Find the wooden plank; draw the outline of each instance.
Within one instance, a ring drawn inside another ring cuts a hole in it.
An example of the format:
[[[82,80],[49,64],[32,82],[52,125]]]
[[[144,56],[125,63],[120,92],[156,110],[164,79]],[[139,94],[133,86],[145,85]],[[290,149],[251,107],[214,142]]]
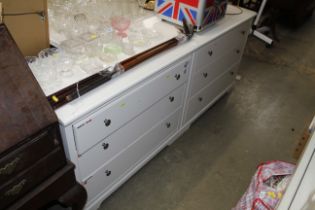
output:
[[[53,123],[57,122],[57,118],[46,99],[44,94],[28,66],[22,54],[19,50],[10,34],[4,24],[0,24],[0,89],[1,87],[0,96],[0,131],[0,154],[12,148],[35,133]]]
[[[2,14],[3,16],[2,12],[3,8],[2,10],[2,2],[0,2],[0,23],[2,23]]]
[[[301,139],[300,138],[293,153],[293,158],[297,160],[299,160],[301,156],[301,155],[305,149],[306,146],[309,141],[311,136],[315,129],[315,116],[312,121],[308,127],[307,125],[303,132]]]
[[[309,133],[308,129],[304,129],[303,135],[302,136],[299,140],[296,146],[293,154],[293,158],[298,161],[301,156],[302,152],[303,152],[305,147],[308,142],[310,137],[310,133]]]

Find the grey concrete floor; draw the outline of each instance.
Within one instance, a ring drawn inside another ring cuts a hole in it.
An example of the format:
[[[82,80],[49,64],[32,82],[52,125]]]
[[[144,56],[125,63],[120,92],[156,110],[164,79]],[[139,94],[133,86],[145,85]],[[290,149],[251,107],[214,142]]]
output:
[[[188,131],[172,145],[165,149],[105,201],[101,205],[101,210],[225,210],[230,209],[235,205],[246,189],[259,163],[270,160],[281,160],[293,162],[292,153],[298,140],[306,125],[315,114],[315,19],[315,17],[296,32],[280,26],[278,31],[281,42],[276,44],[273,49],[266,49],[262,43],[254,38],[250,37],[245,52],[239,72],[242,77],[233,90],[219,101],[194,123]]]

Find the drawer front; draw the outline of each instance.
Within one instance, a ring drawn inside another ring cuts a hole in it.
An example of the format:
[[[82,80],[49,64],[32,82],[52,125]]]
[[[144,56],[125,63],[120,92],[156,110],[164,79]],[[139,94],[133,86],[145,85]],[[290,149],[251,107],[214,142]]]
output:
[[[191,85],[190,92],[190,96],[192,96],[204,87],[209,84],[219,76],[233,66],[234,64],[239,62],[241,57],[241,54],[239,50],[231,50],[224,56],[218,59],[214,62],[205,66],[198,71],[194,72]]]
[[[100,110],[78,123],[74,125],[74,132],[78,153],[82,154],[87,150],[126,123],[144,111],[165,96],[174,89],[182,84],[187,80],[189,65],[189,61],[186,59],[157,77],[147,82],[143,85],[131,91],[130,93]]]
[[[246,40],[249,33],[249,23],[251,22],[245,22],[239,26],[234,29],[233,29],[214,41],[201,48],[196,52],[194,64],[194,69],[198,69],[212,62],[221,57],[225,54],[225,52],[231,49],[240,49],[241,52],[242,50]]]
[[[186,112],[185,122],[187,122],[193,118],[197,114],[205,107],[210,104],[214,102],[213,100],[224,91],[227,87],[233,83],[234,79],[235,72],[237,71],[238,65],[239,64],[235,64],[232,68],[203,89],[193,97],[190,99],[187,114]]]
[[[88,203],[94,200],[100,193],[104,193],[108,190],[117,182],[124,178],[136,165],[138,163],[143,160],[149,155],[171,135],[175,133],[178,128],[179,119],[182,109],[178,109],[175,113],[168,117],[153,128],[121,154],[119,156],[103,167],[97,172],[86,182],[85,186],[87,190],[88,194]]]
[[[66,160],[63,151],[61,147],[58,147],[31,167],[22,172],[15,177],[0,186],[0,210],[6,207],[13,202],[34,188],[48,177],[53,174],[59,169],[66,164]]]
[[[0,159],[0,183],[3,183],[16,175],[21,171],[32,165],[47,154],[55,149],[60,143],[60,137],[59,130],[57,125],[53,125],[31,138],[28,142],[24,144],[19,148],[13,151]]]
[[[141,136],[166,117],[168,116],[181,106],[186,88],[186,85],[183,85],[162,99],[147,110],[139,116],[134,119],[124,126],[109,136],[80,157],[79,158],[79,170],[80,170],[82,179],[85,180],[92,172],[96,170],[101,166],[112,159],[125,149],[126,147],[134,142]]]

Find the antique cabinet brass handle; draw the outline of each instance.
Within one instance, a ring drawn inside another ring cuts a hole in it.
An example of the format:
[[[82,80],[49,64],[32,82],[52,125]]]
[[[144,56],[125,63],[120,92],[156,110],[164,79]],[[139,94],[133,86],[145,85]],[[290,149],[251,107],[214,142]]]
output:
[[[17,195],[21,192],[25,185],[27,181],[25,180],[27,179],[23,179],[21,182],[15,185],[9,190],[6,193],[5,191],[5,196],[13,196]]]
[[[0,168],[0,175],[10,175],[15,169],[20,160],[20,158],[18,157],[16,158],[12,161],[11,162],[6,164],[3,168]]]

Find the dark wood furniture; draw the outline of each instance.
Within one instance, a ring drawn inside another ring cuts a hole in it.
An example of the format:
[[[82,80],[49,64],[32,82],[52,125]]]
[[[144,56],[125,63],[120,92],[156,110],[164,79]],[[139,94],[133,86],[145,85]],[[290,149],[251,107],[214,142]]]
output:
[[[54,202],[58,202],[65,206],[70,206],[74,209],[82,209],[86,201],[86,192],[82,186],[76,182],[74,172],[74,165],[67,161],[62,144],[57,119],[41,89],[27,65],[23,56],[17,47],[5,25],[1,24],[0,29],[0,126],[0,209],[41,209]]]
[[[277,10],[279,16],[286,20],[287,23],[293,26],[297,27],[299,26],[308,19],[308,17],[312,16],[315,6],[315,0],[274,0],[270,1],[270,3],[273,8]]]

